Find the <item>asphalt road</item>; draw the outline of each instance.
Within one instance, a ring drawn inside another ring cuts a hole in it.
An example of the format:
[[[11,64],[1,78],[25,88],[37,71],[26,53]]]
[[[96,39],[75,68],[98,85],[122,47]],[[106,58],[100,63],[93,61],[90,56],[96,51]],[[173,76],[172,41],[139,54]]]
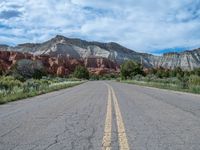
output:
[[[108,149],[116,150],[120,149],[124,150],[128,149],[133,150],[200,150],[200,96],[191,94],[138,86],[108,81],[95,81],[82,84],[75,87],[27,99],[9,103],[4,105],[0,105],[0,150],[72,150],[95,150]]]

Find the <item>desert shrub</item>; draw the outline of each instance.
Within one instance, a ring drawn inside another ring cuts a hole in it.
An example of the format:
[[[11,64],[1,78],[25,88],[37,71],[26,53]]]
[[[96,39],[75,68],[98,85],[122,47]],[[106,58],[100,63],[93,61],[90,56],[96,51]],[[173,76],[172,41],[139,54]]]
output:
[[[200,87],[200,76],[195,75],[191,75],[189,78],[189,85],[199,85]]]
[[[63,82],[67,79],[59,77],[58,76],[50,79],[48,80],[52,83],[54,83]]]
[[[99,75],[94,74],[90,74],[90,80],[99,80],[100,79]]]
[[[105,74],[100,76],[100,79],[105,80],[110,80],[115,79],[119,76],[116,74],[112,73],[110,74]]]
[[[154,74],[148,74],[145,78],[147,82],[154,81],[156,81],[158,79],[156,75]]]
[[[18,80],[11,76],[3,76],[1,77],[0,78],[0,88],[1,90],[5,90],[9,92],[10,91],[15,87],[20,87],[22,84],[22,82]]]
[[[179,85],[179,86],[184,89],[187,89],[188,88],[188,84],[189,80],[188,76],[185,76],[185,74],[182,78],[179,73],[180,78],[179,76],[178,78],[180,82]]]
[[[184,71],[179,67],[178,67],[174,69],[176,76],[176,77],[181,78],[184,76]]]
[[[23,85],[23,92],[28,92],[37,91],[41,91],[47,88],[48,88],[48,87],[51,83],[50,81],[43,79],[38,80],[36,79],[30,79],[26,81]]]
[[[89,71],[87,70],[88,69],[82,66],[77,66],[75,69],[74,73],[73,74],[74,77],[80,79],[89,79]]]
[[[144,79],[142,75],[138,74],[134,76],[133,79],[136,80],[140,81],[140,80]]]

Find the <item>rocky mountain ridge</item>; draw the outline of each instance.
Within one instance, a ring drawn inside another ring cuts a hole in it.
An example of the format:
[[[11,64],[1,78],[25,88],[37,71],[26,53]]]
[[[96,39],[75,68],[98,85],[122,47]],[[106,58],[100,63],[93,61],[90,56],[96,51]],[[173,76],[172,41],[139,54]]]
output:
[[[162,67],[172,69],[178,67],[180,67],[185,70],[191,70],[195,68],[200,68],[200,49],[190,50],[192,51],[186,51],[178,53],[167,53],[162,56],[157,56],[150,54],[137,52],[122,46],[116,43],[112,42],[108,43],[92,42],[85,41],[85,40],[69,38],[59,35],[43,43],[29,43],[17,45],[16,47],[12,47],[4,45],[0,46],[0,50],[9,51],[13,51],[28,52],[34,55],[41,55],[46,54],[52,57],[63,56],[78,59],[84,59],[90,57],[97,57],[106,58],[118,64],[120,64],[129,59],[136,61],[148,68],[157,67]]]
[[[6,73],[20,60],[26,59],[27,60],[37,61],[41,63],[43,65],[45,73],[60,76],[66,76],[72,74],[75,69],[78,65],[84,66],[88,69],[91,74],[99,75],[108,74],[112,73],[115,74],[119,73],[119,66],[113,62],[108,59],[99,57],[90,57],[83,59],[78,59],[70,58],[66,56],[59,56],[39,55],[35,55],[28,53],[24,52],[8,51],[0,51],[0,72]]]

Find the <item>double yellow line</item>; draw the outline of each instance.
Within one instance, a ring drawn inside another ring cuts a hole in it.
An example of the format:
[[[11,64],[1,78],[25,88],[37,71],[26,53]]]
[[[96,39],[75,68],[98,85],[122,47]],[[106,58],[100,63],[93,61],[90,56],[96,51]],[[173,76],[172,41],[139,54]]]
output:
[[[117,98],[113,89],[110,85],[106,84],[108,88],[108,94],[107,111],[106,118],[105,122],[104,133],[102,144],[102,150],[110,150],[111,148],[112,129],[112,99],[113,101],[115,111],[117,124],[118,138],[120,149],[121,150],[129,150],[129,147],[128,142],[124,125],[121,113],[118,102]]]

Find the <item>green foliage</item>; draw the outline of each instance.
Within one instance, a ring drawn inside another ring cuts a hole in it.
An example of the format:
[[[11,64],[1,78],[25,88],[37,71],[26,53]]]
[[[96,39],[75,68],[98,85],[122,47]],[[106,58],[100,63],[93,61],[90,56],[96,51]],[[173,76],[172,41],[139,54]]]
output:
[[[88,69],[82,66],[77,66],[75,69],[74,73],[73,74],[74,77],[80,79],[89,79],[89,71],[87,70]]]
[[[175,68],[174,70],[176,77],[180,78],[179,79],[183,77],[184,75],[184,71],[179,67]]]
[[[200,68],[197,68],[192,71],[194,75],[200,76]]]
[[[179,84],[181,88],[186,89],[188,88],[188,83],[189,79],[188,76],[184,75],[185,76],[181,77],[180,73],[178,78],[180,82],[180,84]]]
[[[100,78],[100,76],[99,75],[91,74],[90,75],[90,80],[99,80]]]
[[[158,69],[152,69],[147,72],[146,71],[146,75],[147,76],[137,75],[132,78],[132,80],[127,80],[123,82],[137,84],[141,85],[145,85],[160,88],[169,89],[181,91],[196,93],[199,93],[200,95],[200,78],[199,71],[200,69],[196,69],[192,71],[184,71],[180,68],[176,68],[172,70],[160,68],[156,68]]]
[[[22,84],[22,82],[18,80],[11,76],[3,76],[1,77],[0,78],[0,90],[3,90],[10,91],[15,87],[20,87]]]
[[[1,77],[0,78],[0,104],[28,97],[30,97],[41,94],[56,90],[69,87],[82,83],[82,81],[69,81],[68,79],[62,78],[53,78],[45,77],[39,80],[37,79],[29,79],[24,82],[21,81],[11,76],[3,76]]]
[[[121,79],[129,79],[133,77],[138,74],[143,74],[142,68],[141,65],[133,61],[129,60],[125,62],[121,65],[121,72],[120,70]]]
[[[90,74],[90,80],[113,80],[118,78],[119,76],[119,75],[112,73],[111,74],[107,74],[101,75]]]
[[[159,78],[165,78],[169,77],[169,70],[167,69],[162,68],[164,67],[158,67],[160,68],[156,69],[157,70],[153,72],[156,72],[154,74]]]
[[[101,76],[100,75],[100,79],[105,80],[112,80],[117,78],[119,76],[116,74],[105,74]]]
[[[200,76],[195,75],[191,75],[189,78],[189,85],[200,85]]]

